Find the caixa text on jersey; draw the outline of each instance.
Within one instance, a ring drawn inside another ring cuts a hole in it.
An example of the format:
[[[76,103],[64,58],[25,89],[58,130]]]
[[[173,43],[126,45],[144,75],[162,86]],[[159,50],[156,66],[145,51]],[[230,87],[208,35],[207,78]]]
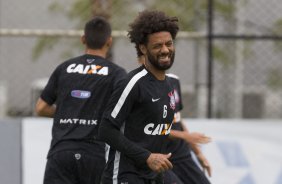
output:
[[[151,123],[147,124],[144,128],[144,133],[148,135],[168,135],[170,132],[172,126],[173,125],[169,123],[167,124],[158,124]]]

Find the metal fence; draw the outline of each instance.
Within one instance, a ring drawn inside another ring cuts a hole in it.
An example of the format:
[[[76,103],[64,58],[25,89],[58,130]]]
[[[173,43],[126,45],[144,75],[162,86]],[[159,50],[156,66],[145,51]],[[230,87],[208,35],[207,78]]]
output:
[[[15,0],[6,1],[0,0],[0,116],[32,116],[35,101],[51,73],[57,65],[70,57],[84,53],[79,40],[83,23],[94,14],[101,14],[109,18],[114,29],[114,44],[112,50],[112,60],[129,71],[137,66],[135,49],[126,36],[128,25],[142,9],[157,9],[179,18],[181,30],[176,41],[176,61],[170,72],[179,75],[182,87],[184,106],[183,117],[200,118],[208,117],[217,118],[282,118],[282,64],[281,60],[282,12],[282,3],[275,0],[220,0],[177,0],[173,1],[165,0],[130,0],[122,0],[94,1],[76,0],[46,1],[26,0],[22,2]]]
[[[216,3],[209,1],[208,15],[209,19],[208,23],[209,47],[208,53],[209,69],[208,82],[209,90],[208,117],[239,118],[282,118],[282,100],[282,77],[281,73],[282,69],[281,55],[282,27],[282,15],[279,11],[282,7],[282,3],[275,1],[269,1],[269,4],[264,1],[233,1],[234,14],[231,17],[230,14],[217,14],[215,10]]]

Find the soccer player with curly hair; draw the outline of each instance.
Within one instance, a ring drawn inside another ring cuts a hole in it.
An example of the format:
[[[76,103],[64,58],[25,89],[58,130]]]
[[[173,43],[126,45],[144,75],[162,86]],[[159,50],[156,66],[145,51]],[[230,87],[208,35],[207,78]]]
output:
[[[173,121],[175,109],[175,100],[173,87],[166,77],[165,72],[173,65],[175,53],[174,41],[179,29],[177,18],[168,16],[163,12],[145,10],[139,14],[135,20],[130,25],[130,29],[128,33],[131,42],[135,44],[136,51],[138,56],[144,55],[145,59],[144,64],[129,73],[123,83],[115,91],[112,96],[104,113],[99,130],[99,134],[100,138],[110,145],[108,161],[102,177],[102,184],[163,184],[163,172],[172,168],[172,164],[169,160],[171,154],[167,152],[166,145]]]

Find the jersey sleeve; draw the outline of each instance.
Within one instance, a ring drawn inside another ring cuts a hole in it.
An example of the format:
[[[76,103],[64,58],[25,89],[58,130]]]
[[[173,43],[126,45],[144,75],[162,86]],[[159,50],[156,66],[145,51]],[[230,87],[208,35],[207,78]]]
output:
[[[179,79],[177,79],[176,82],[176,87],[178,92],[179,98],[178,107],[178,111],[181,111],[183,108],[182,98],[181,85]]]
[[[125,80],[122,85],[121,85],[115,90],[105,111],[99,128],[99,137],[108,144],[115,149],[119,151],[135,161],[138,164],[145,164],[148,157],[149,157],[150,153],[149,151],[137,145],[133,142],[126,138],[123,134],[123,129],[124,123],[130,112],[133,106],[135,100],[138,99],[138,86],[134,85],[134,86],[131,85],[131,81],[128,82]]]
[[[57,96],[57,88],[59,68],[57,68],[51,75],[49,79],[47,84],[43,90],[40,97],[48,104],[51,105],[55,103]]]

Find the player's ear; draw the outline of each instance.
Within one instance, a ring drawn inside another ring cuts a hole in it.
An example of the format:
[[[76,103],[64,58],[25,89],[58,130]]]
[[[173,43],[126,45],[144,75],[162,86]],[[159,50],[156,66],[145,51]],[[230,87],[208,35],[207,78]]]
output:
[[[110,36],[107,40],[105,45],[108,47],[108,48],[112,46],[112,37]]]
[[[81,40],[80,38],[82,44],[86,44],[85,35],[81,36]]]
[[[144,44],[140,44],[139,47],[140,51],[144,54],[142,55],[146,55],[147,51],[147,50]]]

